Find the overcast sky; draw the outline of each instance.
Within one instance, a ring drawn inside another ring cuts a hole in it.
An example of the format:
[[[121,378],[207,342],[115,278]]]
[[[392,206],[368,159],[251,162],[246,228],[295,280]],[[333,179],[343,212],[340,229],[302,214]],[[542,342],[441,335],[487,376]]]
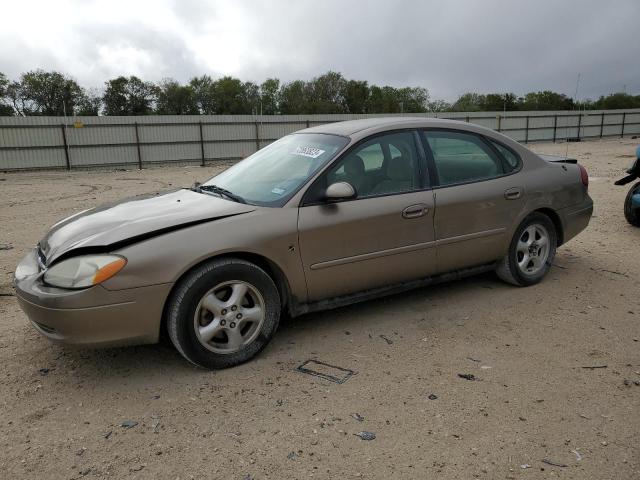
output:
[[[523,93],[534,90],[552,89],[574,97],[577,75],[581,74],[578,98],[591,98],[625,89],[629,93],[640,94],[640,1],[482,0],[455,1],[385,0],[264,0],[260,1],[132,0],[2,0],[0,36],[0,71],[15,80],[21,72],[38,68],[67,72],[86,87],[102,87],[104,81],[119,75],[137,75],[153,82],[169,76],[183,82],[196,75],[231,75],[258,83],[271,76],[283,80],[308,79],[332,69],[348,77],[382,85],[427,87],[432,97],[452,100],[465,91]]]

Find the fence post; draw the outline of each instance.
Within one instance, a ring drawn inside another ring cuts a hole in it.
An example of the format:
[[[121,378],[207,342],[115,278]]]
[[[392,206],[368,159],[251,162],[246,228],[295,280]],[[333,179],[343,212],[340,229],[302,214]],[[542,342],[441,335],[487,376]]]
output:
[[[467,115],[465,118],[466,123],[469,123],[470,119],[471,118]]]
[[[623,138],[624,134],[625,122],[626,116],[626,112],[623,112],[622,123],[621,131],[621,135],[620,138]]]
[[[61,124],[62,134],[63,138],[63,142],[65,153],[66,169],[69,170],[71,169],[70,158],[68,141],[67,139],[66,126],[65,124]]]
[[[525,143],[528,143],[529,133],[529,115],[526,115],[525,135]]]
[[[139,138],[139,133],[138,122],[134,122],[135,129],[135,133],[137,152],[138,162],[138,166],[141,171],[142,168],[142,163],[141,148]]]
[[[310,122],[308,118],[306,121],[306,128],[309,128],[310,126]]]
[[[581,122],[582,115],[579,112],[578,114],[578,118],[577,135],[577,140],[580,141],[581,137],[580,138]]]
[[[259,125],[258,121],[255,121],[255,127],[256,147],[256,151],[260,150],[260,136]]]
[[[204,145],[203,132],[203,128],[202,121],[200,121],[199,124],[200,143],[201,149],[201,166],[205,167],[205,152]]]
[[[501,115],[498,115],[497,118],[497,131],[500,132],[501,130]]]
[[[601,114],[600,137],[601,138],[603,137],[603,133],[604,121],[605,114],[603,111]]]
[[[556,141],[557,125],[557,123],[558,115],[556,114],[554,114],[554,118],[553,135],[553,143],[557,142]]]

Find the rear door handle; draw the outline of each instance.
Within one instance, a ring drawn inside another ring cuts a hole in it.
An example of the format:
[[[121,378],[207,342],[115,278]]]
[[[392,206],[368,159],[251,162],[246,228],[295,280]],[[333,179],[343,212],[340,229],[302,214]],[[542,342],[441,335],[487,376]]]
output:
[[[417,205],[412,205],[405,208],[402,212],[402,216],[407,219],[416,218],[421,217],[427,214],[429,210],[428,206],[424,204],[415,204]]]
[[[522,196],[522,189],[518,187],[514,187],[505,191],[504,195],[505,199],[509,200],[513,200],[518,199]]]

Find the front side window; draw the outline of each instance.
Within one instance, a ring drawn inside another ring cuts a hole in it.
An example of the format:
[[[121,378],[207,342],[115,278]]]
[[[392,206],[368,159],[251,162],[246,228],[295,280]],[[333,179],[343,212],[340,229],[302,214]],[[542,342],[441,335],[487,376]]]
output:
[[[243,198],[247,203],[266,206],[281,206],[296,193],[299,188],[322,167],[328,163],[348,143],[348,139],[340,136],[323,134],[308,134],[300,133],[286,136],[262,149],[207,181],[204,185],[209,186],[215,185]]]
[[[458,132],[444,131],[426,131],[425,135],[432,154],[439,180],[441,186],[457,184],[494,178],[505,174],[501,159],[476,135]]]
[[[358,198],[410,192],[420,188],[419,158],[416,149],[413,132],[398,132],[376,136],[351,150],[329,170],[323,183],[325,187],[333,183],[343,181],[350,183],[354,188]]]

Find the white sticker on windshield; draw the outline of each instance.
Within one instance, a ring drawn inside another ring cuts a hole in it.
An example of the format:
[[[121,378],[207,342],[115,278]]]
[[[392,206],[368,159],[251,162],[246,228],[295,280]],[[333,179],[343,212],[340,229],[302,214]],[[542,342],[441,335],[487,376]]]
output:
[[[298,146],[294,152],[291,153],[294,155],[299,155],[316,159],[317,158],[322,155],[325,151],[318,148],[312,147],[306,147]]]
[[[271,192],[278,195],[282,195],[285,191],[285,190],[281,188],[276,187],[272,189]]]

